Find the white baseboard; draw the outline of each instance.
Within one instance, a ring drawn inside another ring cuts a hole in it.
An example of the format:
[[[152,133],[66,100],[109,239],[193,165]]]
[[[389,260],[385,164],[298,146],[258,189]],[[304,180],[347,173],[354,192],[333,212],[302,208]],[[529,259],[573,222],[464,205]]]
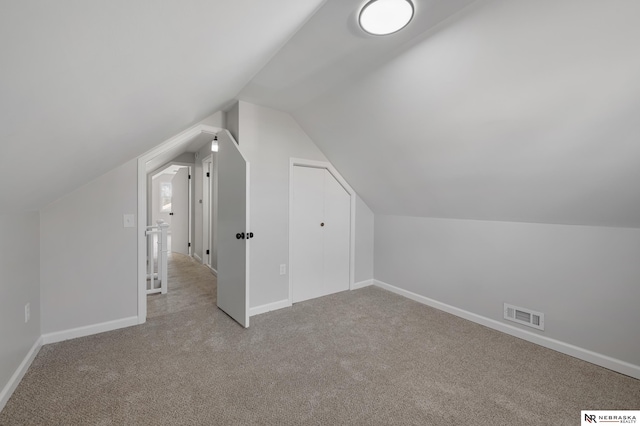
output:
[[[217,277],[218,273],[216,269],[215,269],[209,265],[207,265],[207,266],[216,277]]]
[[[368,279],[370,280],[365,280],[355,283],[351,286],[350,290],[354,290],[362,288],[369,286],[374,285],[374,280],[372,279]]]
[[[100,333],[140,324],[138,316],[135,316],[87,326],[45,334],[42,336],[43,344],[48,344],[60,342],[66,340],[87,336]]]
[[[291,301],[287,299],[251,308],[250,309],[250,316],[253,316],[272,311],[292,306]]]
[[[203,263],[203,260],[202,259],[198,254],[194,253],[193,256],[193,258],[199,262],[199,263]]]
[[[0,393],[0,412],[4,407],[15,390],[42,346],[43,342],[42,337],[39,337],[27,354],[17,369],[11,377]]]
[[[493,329],[577,358],[609,369],[635,378],[640,379],[640,366],[636,365],[579,347],[564,342],[540,335],[461,309],[394,286],[378,280],[374,280],[374,285],[418,302],[449,313]]]

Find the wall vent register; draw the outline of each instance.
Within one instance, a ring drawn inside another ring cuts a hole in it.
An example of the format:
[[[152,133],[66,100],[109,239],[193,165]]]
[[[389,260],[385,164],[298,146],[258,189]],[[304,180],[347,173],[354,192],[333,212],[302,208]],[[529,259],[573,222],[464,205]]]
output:
[[[504,319],[544,331],[544,313],[539,312],[524,308],[519,307],[505,303],[504,304]]]

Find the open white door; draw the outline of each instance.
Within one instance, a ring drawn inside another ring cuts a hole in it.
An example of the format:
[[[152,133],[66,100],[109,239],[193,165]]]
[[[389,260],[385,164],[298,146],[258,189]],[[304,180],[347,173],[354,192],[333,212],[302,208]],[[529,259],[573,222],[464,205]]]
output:
[[[249,238],[250,233],[249,220],[249,164],[244,158],[232,136],[226,129],[217,134],[219,147],[218,158],[218,252],[217,306],[244,327],[249,327]]]
[[[189,255],[189,223],[188,219],[189,213],[189,169],[183,166],[175,175],[172,180],[171,219],[171,226],[170,230],[171,236],[171,251],[187,255]]]

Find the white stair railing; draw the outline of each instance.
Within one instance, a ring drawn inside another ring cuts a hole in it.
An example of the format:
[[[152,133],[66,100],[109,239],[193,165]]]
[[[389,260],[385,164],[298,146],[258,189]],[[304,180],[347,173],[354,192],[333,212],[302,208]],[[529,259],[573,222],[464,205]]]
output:
[[[158,220],[156,226],[147,226],[145,233],[147,240],[148,256],[147,254],[148,264],[147,278],[149,282],[147,290],[147,294],[161,293],[166,295],[168,287],[167,260],[168,252],[167,236],[169,225],[162,220]],[[157,263],[157,273],[155,272],[156,268]]]

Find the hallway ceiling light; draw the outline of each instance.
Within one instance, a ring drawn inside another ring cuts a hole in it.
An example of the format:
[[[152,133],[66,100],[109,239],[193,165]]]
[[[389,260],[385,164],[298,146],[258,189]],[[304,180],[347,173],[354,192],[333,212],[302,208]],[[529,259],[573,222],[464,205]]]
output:
[[[370,0],[361,10],[359,16],[359,23],[362,29],[366,32],[373,35],[386,35],[394,33],[405,27],[411,20],[414,14],[414,6],[411,0]]]

